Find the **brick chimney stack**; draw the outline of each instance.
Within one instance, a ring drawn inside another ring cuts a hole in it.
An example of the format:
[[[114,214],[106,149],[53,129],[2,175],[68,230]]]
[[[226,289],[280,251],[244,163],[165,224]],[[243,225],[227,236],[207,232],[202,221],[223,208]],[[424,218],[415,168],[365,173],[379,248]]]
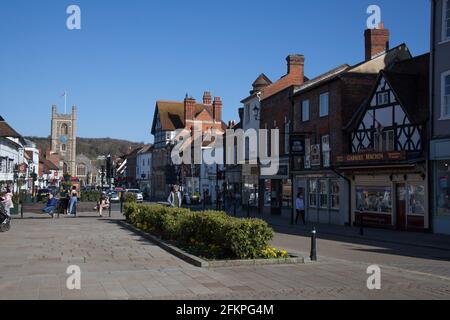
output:
[[[211,93],[207,91],[205,91],[203,97],[203,104],[206,105],[211,105],[212,100]]]
[[[214,97],[213,106],[213,116],[215,121],[220,122],[222,119],[222,102],[220,97]]]
[[[389,50],[389,46],[390,34],[389,30],[384,28],[384,24],[380,23],[379,27],[375,29],[367,29],[364,34],[365,38],[365,60],[368,61],[375,57],[377,55],[385,52]]]
[[[186,94],[186,96],[184,100],[184,108],[185,120],[192,120],[194,119],[195,111],[196,100],[194,98],[190,97]]]
[[[286,58],[287,64],[287,74],[291,77],[295,78],[295,82],[301,85],[304,81],[304,64],[305,60],[304,55],[296,54],[294,55],[290,55]]]

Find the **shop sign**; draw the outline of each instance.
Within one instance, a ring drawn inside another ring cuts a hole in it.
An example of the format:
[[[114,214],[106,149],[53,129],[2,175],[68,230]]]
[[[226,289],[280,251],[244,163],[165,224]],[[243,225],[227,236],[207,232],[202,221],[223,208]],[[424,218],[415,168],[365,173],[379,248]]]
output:
[[[373,153],[350,154],[344,156],[340,156],[336,157],[336,162],[341,163],[346,163],[367,162],[390,161],[406,160],[406,152],[402,151],[403,152],[395,152]]]
[[[303,136],[301,136],[291,135],[290,142],[290,150],[292,155],[305,155],[305,140]]]
[[[314,144],[316,145],[311,145],[310,158],[311,167],[312,166],[319,166],[321,165],[320,152],[320,144]]]

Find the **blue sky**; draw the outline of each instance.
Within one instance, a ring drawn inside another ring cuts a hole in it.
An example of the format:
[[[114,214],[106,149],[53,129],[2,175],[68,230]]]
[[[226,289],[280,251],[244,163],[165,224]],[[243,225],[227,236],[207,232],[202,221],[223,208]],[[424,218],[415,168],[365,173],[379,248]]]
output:
[[[382,8],[382,19],[391,32],[391,47],[406,42],[415,56],[429,51],[429,0],[381,0],[377,1],[355,0],[279,0],[275,1],[253,0],[193,0],[189,1],[161,0],[86,0],[82,1],[48,0],[33,1],[19,0],[1,0],[0,5],[0,114],[17,130],[24,135],[46,136],[50,134],[51,104],[58,104],[59,111],[63,111],[64,100],[60,95],[65,90],[69,91],[68,105],[76,104],[78,108],[78,135],[82,137],[109,137],[152,142],[150,130],[156,99],[182,100],[187,92],[199,100],[206,89],[221,97],[224,103],[224,121],[236,119],[240,100],[248,95],[253,81],[262,71],[274,81],[287,72],[285,58],[288,54],[300,53],[305,55],[305,72],[308,77],[313,77],[343,63],[356,64],[364,59],[364,42],[363,35],[367,19],[366,8],[373,3]],[[72,4],[80,5],[82,29],[70,31],[66,27],[66,7]]]

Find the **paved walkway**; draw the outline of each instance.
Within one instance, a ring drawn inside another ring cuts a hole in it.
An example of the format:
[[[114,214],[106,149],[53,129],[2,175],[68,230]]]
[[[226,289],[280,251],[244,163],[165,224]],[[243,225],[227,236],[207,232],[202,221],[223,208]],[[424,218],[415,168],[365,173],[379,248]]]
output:
[[[0,299],[424,299],[450,299],[450,278],[387,266],[382,268],[382,291],[369,291],[366,286],[368,263],[334,258],[320,257],[320,262],[290,266],[270,266],[206,269],[199,269],[182,261],[142,238],[119,226],[115,220],[123,218],[115,212],[112,219],[99,219],[93,214],[85,214],[77,218],[48,219],[44,216],[26,214],[26,220],[15,219],[10,232],[0,234]],[[82,269],[81,290],[69,291],[66,287],[66,270],[69,265],[78,265]],[[291,237],[300,241],[302,237],[277,233],[277,237]]]

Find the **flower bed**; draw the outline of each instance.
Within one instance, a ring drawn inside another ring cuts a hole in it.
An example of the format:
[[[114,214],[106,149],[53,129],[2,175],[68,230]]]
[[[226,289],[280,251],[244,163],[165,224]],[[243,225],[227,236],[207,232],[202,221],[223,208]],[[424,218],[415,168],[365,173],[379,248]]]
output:
[[[230,260],[288,258],[286,251],[270,247],[269,243],[273,236],[273,231],[266,222],[259,219],[240,219],[229,216],[222,212],[213,211],[195,212],[185,209],[167,207],[160,205],[150,205],[130,203],[125,205],[124,212],[127,222],[141,230],[171,241],[184,250],[196,256],[211,260],[225,259]]]

